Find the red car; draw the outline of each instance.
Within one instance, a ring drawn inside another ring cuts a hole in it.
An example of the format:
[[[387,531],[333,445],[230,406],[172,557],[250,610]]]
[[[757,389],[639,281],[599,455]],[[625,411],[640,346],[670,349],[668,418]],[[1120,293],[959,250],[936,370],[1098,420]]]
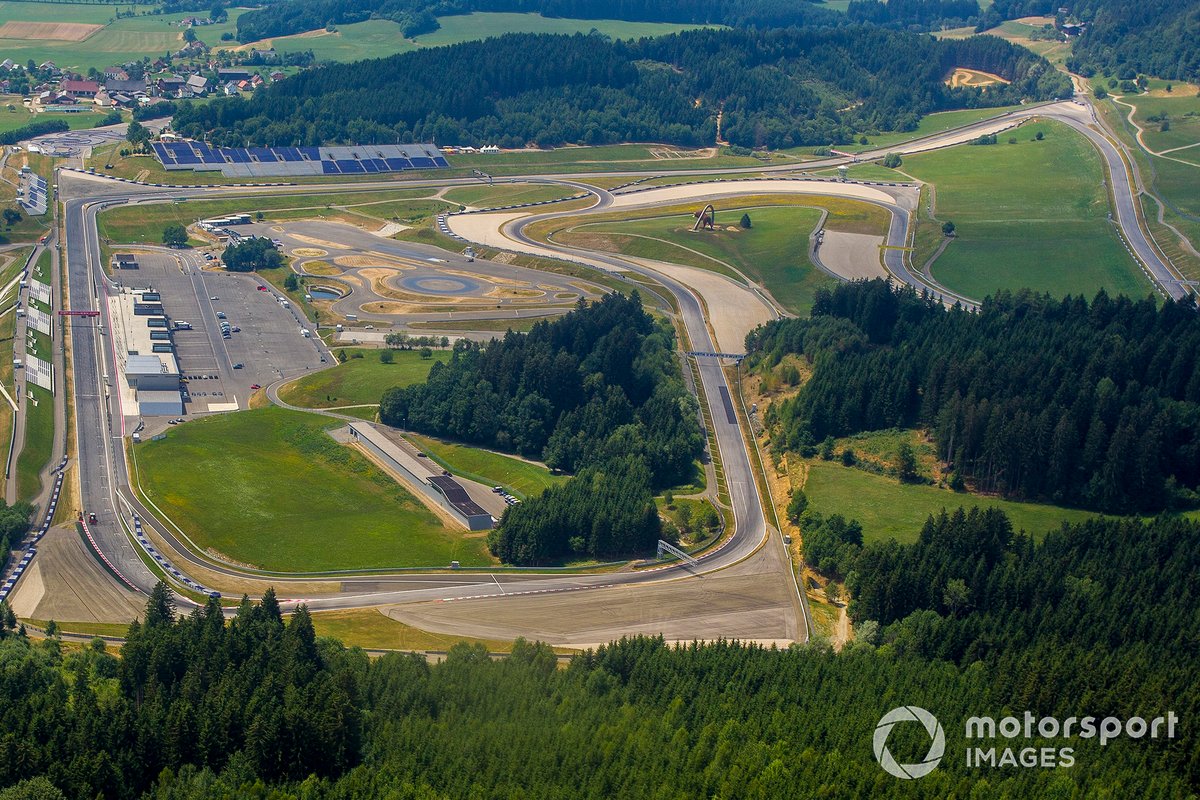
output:
[[[97,523],[97,515],[93,512],[88,514],[88,521],[91,525]]]
[[[257,390],[262,388],[261,385],[257,384],[252,384],[250,388],[253,390]]]
[[[264,285],[260,285],[256,287],[258,291],[267,291],[267,289]]]

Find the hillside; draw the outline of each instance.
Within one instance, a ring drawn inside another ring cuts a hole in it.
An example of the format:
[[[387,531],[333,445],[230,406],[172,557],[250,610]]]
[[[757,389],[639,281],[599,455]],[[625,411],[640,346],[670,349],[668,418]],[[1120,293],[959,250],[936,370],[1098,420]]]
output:
[[[308,71],[261,90],[250,99],[228,98],[201,105],[182,103],[173,123],[176,131],[223,145],[373,143],[421,140],[460,144],[496,143],[506,147],[628,141],[660,141],[684,145],[712,144],[717,112],[723,111],[722,135],[735,145],[781,147],[847,142],[854,130],[912,130],[924,113],[951,108],[1005,105],[1066,95],[1070,82],[1036,55],[990,36],[940,42],[926,36],[872,27],[772,30],[694,30],[671,36],[622,43],[595,36],[514,35]],[[967,67],[1001,75],[1012,83],[986,90],[947,87],[942,80],[951,67]]]
[[[547,17],[579,19],[612,19],[636,22],[662,22],[760,27],[780,27],[811,24],[838,24],[844,21],[840,14],[823,8],[818,3],[783,0],[624,0],[615,3],[608,0],[277,0],[261,9],[245,13],[238,21],[238,38],[244,42],[268,37],[294,34],[325,27],[329,24],[344,25],[371,19],[389,19],[401,24],[406,37],[435,31],[440,25],[436,17],[476,12],[504,12],[537,13]]]

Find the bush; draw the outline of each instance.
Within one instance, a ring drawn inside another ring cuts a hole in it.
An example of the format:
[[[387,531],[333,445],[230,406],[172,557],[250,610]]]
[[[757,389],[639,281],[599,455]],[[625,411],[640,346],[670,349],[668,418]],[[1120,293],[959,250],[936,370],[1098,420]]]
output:
[[[165,227],[162,236],[162,242],[165,246],[178,248],[186,246],[188,239],[188,235],[186,229],[181,224],[173,224]]]
[[[390,349],[382,349],[379,354],[379,359],[382,364],[392,364],[394,361],[394,352]]]

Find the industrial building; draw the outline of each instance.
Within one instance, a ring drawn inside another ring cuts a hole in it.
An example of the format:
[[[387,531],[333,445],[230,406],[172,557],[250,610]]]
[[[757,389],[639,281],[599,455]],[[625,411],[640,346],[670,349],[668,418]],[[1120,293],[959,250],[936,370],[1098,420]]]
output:
[[[361,445],[413,489],[448,511],[466,528],[473,531],[492,529],[496,523],[495,518],[473,500],[463,486],[453,477],[441,473],[419,455],[415,458],[412,452],[392,441],[371,423],[355,423],[348,424],[349,439]]]
[[[177,416],[183,413],[180,373],[172,342],[169,322],[163,314],[160,294],[147,290],[127,290],[113,298],[112,332],[124,385],[117,387],[124,399],[123,406],[135,404],[142,416]]]

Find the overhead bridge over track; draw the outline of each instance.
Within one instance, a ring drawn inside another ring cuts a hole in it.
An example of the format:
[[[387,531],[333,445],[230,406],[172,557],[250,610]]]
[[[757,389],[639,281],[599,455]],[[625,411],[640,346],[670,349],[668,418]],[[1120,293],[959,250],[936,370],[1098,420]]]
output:
[[[664,554],[672,556],[689,566],[694,566],[699,563],[696,559],[680,549],[663,540],[658,540],[657,546],[656,557],[659,560],[664,560]]]
[[[696,358],[724,358],[738,360],[745,359],[746,353],[736,353],[708,352],[702,351],[687,351],[685,355]]]

